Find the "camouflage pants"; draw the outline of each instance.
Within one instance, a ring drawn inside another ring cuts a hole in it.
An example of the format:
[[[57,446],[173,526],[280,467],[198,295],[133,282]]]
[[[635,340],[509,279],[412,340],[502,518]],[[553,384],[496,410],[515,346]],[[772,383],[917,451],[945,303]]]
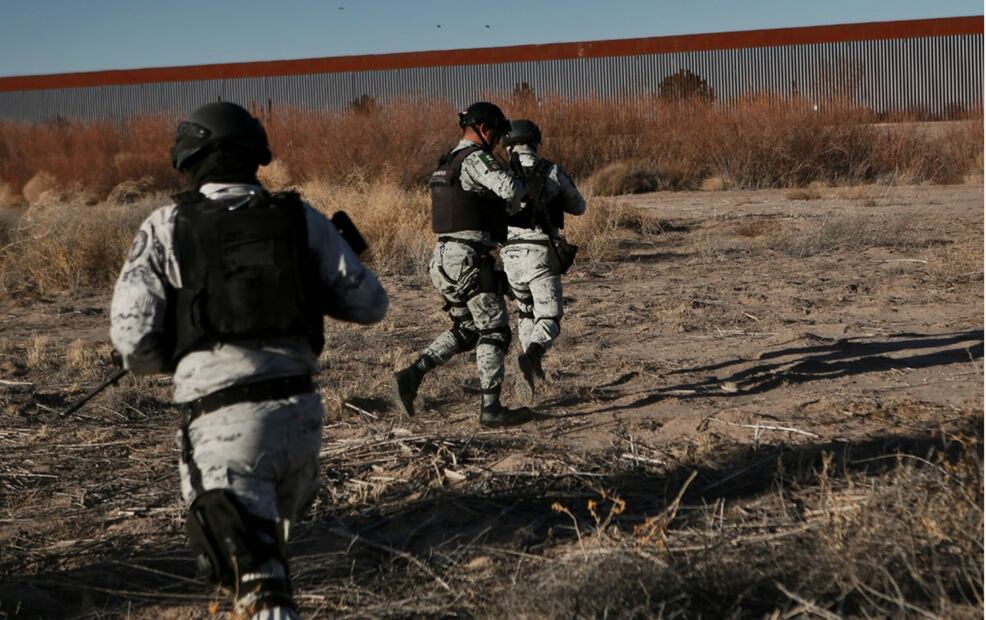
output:
[[[204,415],[193,421],[189,428],[191,459],[201,473],[201,485],[204,491],[215,489],[227,489],[233,492],[252,515],[280,523],[285,540],[291,524],[302,510],[314,497],[319,485],[318,457],[321,445],[323,408],[317,394],[304,394],[280,400],[234,404]],[[182,493],[188,506],[196,498],[187,463],[179,462]]]
[[[499,394],[504,378],[504,356],[510,340],[509,319],[502,293],[482,291],[488,288],[481,281],[481,260],[488,259],[471,246],[453,241],[437,243],[429,267],[429,273],[432,283],[445,300],[445,307],[453,323],[452,328],[441,334],[422,352],[436,364],[443,364],[456,354],[475,349],[481,388],[484,394]]]
[[[518,334],[522,350],[526,350],[529,344],[537,343],[548,349],[560,333],[560,321],[563,315],[563,299],[561,277],[553,274],[549,264],[549,250],[546,246],[531,244],[510,244],[503,247],[500,252],[506,274],[519,311]]]

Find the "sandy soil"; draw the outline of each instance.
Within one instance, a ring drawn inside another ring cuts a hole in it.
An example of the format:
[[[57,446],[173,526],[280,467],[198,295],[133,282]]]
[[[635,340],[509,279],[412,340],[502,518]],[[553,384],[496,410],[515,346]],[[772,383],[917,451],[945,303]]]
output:
[[[490,432],[478,427],[478,397],[468,391],[474,363],[464,356],[426,378],[416,419],[400,421],[388,401],[388,376],[445,327],[437,296],[420,276],[383,276],[393,301],[390,317],[370,330],[330,324],[320,383],[326,406],[324,488],[309,520],[299,526],[292,550],[300,600],[312,616],[495,616],[498,608],[542,562],[582,543],[581,532],[596,521],[582,506],[585,498],[622,498],[629,507],[613,523],[626,530],[667,508],[691,471],[699,472],[684,496],[683,510],[722,501],[724,511],[743,508],[771,489],[753,481],[758,467],[774,467],[779,455],[811,462],[806,455],[865,446],[874,460],[943,431],[981,435],[983,368],[982,186],[835,188],[819,189],[819,199],[793,201],[785,191],[658,193],[625,199],[660,218],[661,234],[625,233],[622,261],[580,264],[565,279],[567,305],[562,337],[545,361],[550,383],[538,395],[534,418],[522,427]],[[218,599],[198,585],[183,540],[174,437],[179,415],[170,404],[167,378],[127,378],[76,415],[61,417],[59,411],[110,372],[106,352],[108,291],[78,291],[57,297],[0,304],[0,549],[0,617],[199,617],[206,602]],[[571,517],[551,505],[580,506]],[[517,374],[513,352],[507,382]]]

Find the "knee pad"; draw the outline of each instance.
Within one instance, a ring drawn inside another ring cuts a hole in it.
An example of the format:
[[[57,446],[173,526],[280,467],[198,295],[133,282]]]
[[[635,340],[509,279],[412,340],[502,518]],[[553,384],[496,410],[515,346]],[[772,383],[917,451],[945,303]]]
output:
[[[457,343],[459,348],[459,352],[465,352],[474,349],[480,339],[480,334],[474,330],[463,326],[461,322],[455,322],[451,330],[451,332]]]
[[[282,551],[276,522],[250,515],[231,491],[223,489],[214,489],[200,494],[191,505],[186,523],[189,543],[201,573],[205,574],[212,582],[231,588],[240,586],[272,560],[283,566],[283,576],[263,579],[266,583],[256,584],[271,599],[283,598],[290,604],[290,590],[287,574],[287,564]]]
[[[486,344],[494,346],[505,351],[508,349],[512,339],[512,334],[509,326],[504,326],[484,329],[479,332],[479,339],[477,344]]]

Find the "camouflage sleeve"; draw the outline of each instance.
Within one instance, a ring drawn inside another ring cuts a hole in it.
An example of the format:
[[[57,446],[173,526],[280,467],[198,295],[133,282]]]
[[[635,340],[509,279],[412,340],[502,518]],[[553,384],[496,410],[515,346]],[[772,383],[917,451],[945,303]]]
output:
[[[323,303],[323,312],[338,320],[366,324],[378,322],[385,316],[389,302],[387,293],[373,272],[362,264],[354,252],[342,238],[330,220],[308,205],[306,211],[309,245],[318,261],[320,279],[324,288],[320,293]]]
[[[548,175],[560,186],[560,192],[562,196],[564,211],[569,214],[576,215],[581,215],[585,213],[586,209],[586,203],[582,195],[566,171],[560,166],[556,164]]]
[[[489,191],[507,202],[507,213],[513,215],[522,209],[522,201],[527,190],[526,184],[524,180],[515,176],[504,167],[502,163],[486,151],[476,151],[465,158],[462,165],[461,180],[462,187],[467,191]]]
[[[168,303],[172,301],[177,284],[169,275],[177,279],[178,275],[171,244],[174,225],[175,207],[159,208],[144,221],[135,237],[115,286],[111,306],[111,320],[110,337],[115,348],[122,356],[125,368],[136,374],[150,374],[165,370],[170,363],[165,320]]]

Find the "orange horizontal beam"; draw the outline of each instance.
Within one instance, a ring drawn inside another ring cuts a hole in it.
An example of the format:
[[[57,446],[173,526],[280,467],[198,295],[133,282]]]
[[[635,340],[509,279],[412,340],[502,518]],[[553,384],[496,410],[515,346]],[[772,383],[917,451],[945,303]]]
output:
[[[445,66],[488,64],[527,61],[538,61],[759,47],[972,34],[983,34],[983,16],[960,17],[803,27],[747,31],[564,43],[333,57],[293,60],[250,62],[10,77],[0,78],[0,91],[34,90],[181,81],[280,76]]]

